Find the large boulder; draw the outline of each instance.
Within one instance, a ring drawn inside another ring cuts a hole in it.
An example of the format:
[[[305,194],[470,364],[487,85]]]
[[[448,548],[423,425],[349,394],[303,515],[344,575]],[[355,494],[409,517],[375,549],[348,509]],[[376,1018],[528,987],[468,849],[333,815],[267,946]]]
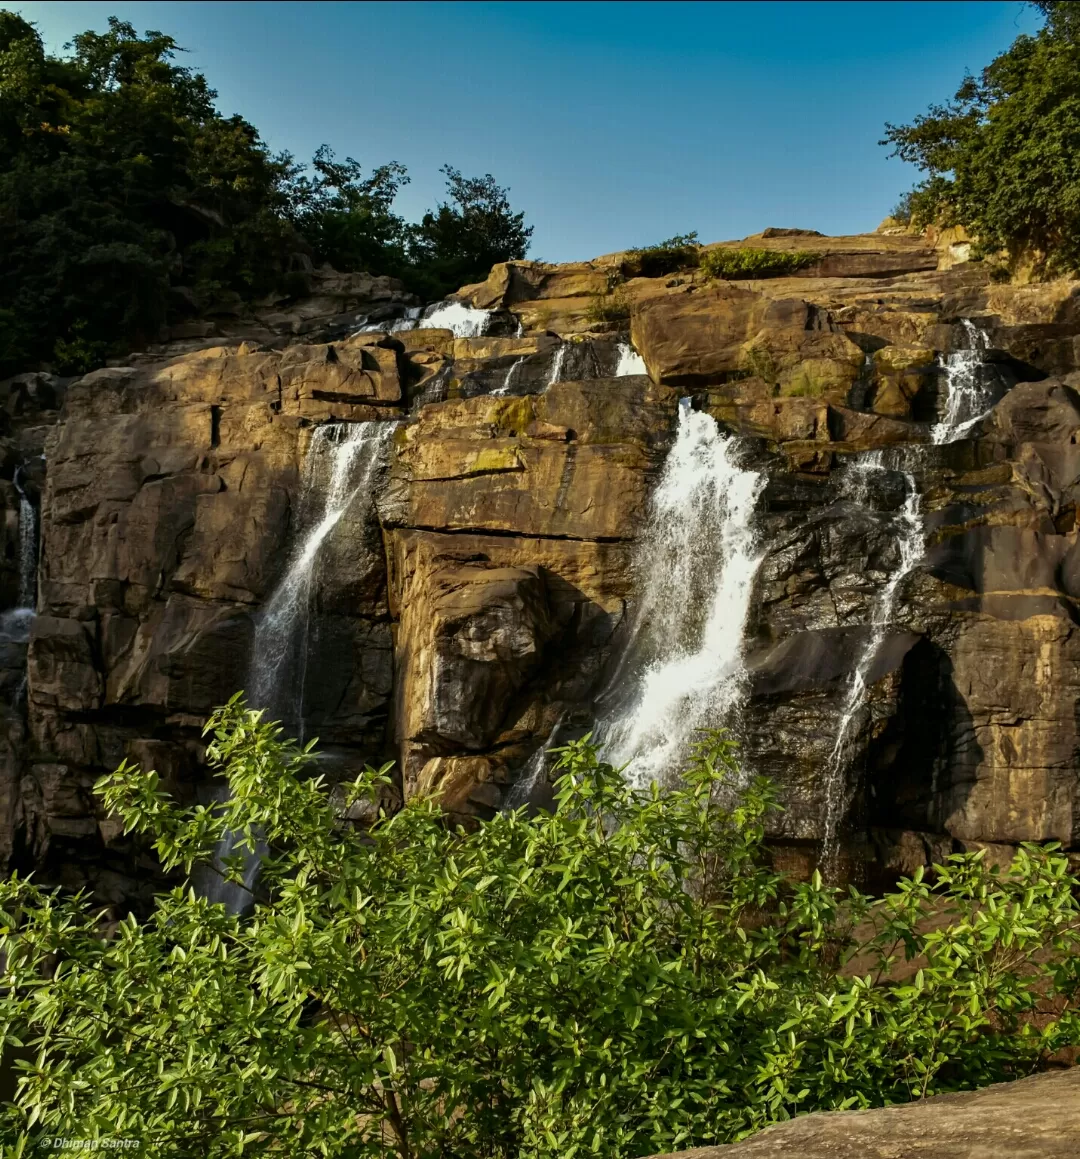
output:
[[[1063,1159],[1076,1154],[1080,1130],[1080,1069],[1035,1076],[966,1093],[943,1095],[903,1105],[870,1110],[811,1114],[768,1128],[738,1144],[690,1149],[664,1159],[848,1159]]]

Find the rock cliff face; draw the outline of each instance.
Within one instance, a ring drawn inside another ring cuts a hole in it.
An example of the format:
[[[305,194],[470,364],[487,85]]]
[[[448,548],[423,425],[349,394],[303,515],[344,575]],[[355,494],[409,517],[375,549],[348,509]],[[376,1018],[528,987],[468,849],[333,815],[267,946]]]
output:
[[[635,279],[621,254],[573,265],[513,262],[424,316],[387,280],[325,276],[315,299],[217,323],[70,384],[35,375],[6,384],[8,418],[0,485],[5,511],[0,597],[18,605],[19,528],[40,505],[39,586],[23,681],[26,617],[3,637],[0,853],[12,864],[126,903],[153,886],[152,866],[120,839],[90,792],[95,778],[127,756],[152,765],[181,796],[206,795],[198,730],[211,707],[257,680],[252,657],[285,577],[304,571],[279,672],[297,704],[290,726],[319,737],[336,776],[392,756],[404,795],[438,790],[450,812],[474,817],[544,792],[544,747],[595,727],[612,737],[627,720],[657,720],[656,695],[701,725],[727,723],[741,738],[747,764],[778,779],[788,807],[776,823],[777,848],[802,872],[826,855],[839,875],[879,877],[961,848],[1053,839],[1073,846],[1080,763],[1077,504],[1080,468],[1080,282],[1018,287],[991,283],[982,267],[909,236],[818,237],[773,231],[745,245],[821,252],[821,261],[788,278],[712,283],[695,272]],[[318,495],[326,424],[390,424],[374,458],[340,468],[334,520]],[[734,633],[736,645],[717,662],[717,641]]]

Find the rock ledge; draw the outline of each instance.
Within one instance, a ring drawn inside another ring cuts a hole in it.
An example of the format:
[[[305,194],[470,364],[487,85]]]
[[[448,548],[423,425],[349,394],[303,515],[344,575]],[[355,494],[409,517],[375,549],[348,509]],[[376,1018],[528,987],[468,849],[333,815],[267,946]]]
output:
[[[774,1126],[741,1143],[679,1152],[678,1159],[868,1159],[1066,1159],[1080,1154],[1080,1068],[1049,1073],[969,1092],[939,1096],[915,1103],[863,1111],[817,1113]]]

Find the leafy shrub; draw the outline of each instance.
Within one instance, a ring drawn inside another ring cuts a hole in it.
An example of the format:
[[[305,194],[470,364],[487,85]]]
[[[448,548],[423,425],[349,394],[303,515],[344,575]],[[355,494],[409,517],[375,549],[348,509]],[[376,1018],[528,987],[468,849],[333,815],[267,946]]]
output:
[[[1040,256],[1044,273],[1080,270],[1080,13],[1074,3],[1047,2],[1034,4],[1047,16],[1047,25],[1035,36],[1022,35],[976,77],[966,76],[950,103],[932,106],[907,125],[887,125],[883,144],[893,145],[893,154],[916,165],[929,177],[908,196],[911,222],[921,228],[935,222],[945,225],[963,224],[978,241],[972,256],[988,255],[1005,249],[1013,258]]]
[[[634,248],[627,251],[627,257],[620,266],[623,277],[661,277],[682,269],[694,268],[698,265],[700,248],[696,230],[686,234],[678,235],[650,246]]]
[[[728,279],[762,278],[790,274],[822,260],[822,254],[808,251],[782,251],[745,247],[733,248],[720,248],[707,251],[701,256],[700,267],[708,277]]]
[[[613,291],[592,295],[586,314],[586,318],[590,325],[598,329],[609,328],[627,322],[630,316],[630,305],[624,291],[617,287]]]
[[[1077,885],[1057,847],[1024,846],[1007,873],[988,868],[980,855],[952,856],[931,883],[919,873],[879,902],[812,881],[792,884],[769,867],[763,822],[775,805],[767,782],[752,780],[735,793],[732,745],[715,735],[702,744],[678,789],[636,791],[583,740],[561,749],[554,812],[503,814],[471,831],[451,830],[433,799],[415,800],[361,832],[343,820],[355,802],[376,799],[388,770],[367,771],[343,791],[330,792],[313,770],[314,752],[293,746],[235,699],[210,720],[209,760],[227,776],[232,796],[221,810],[179,807],[163,793],[157,775],[124,765],[98,789],[130,833],[150,833],[165,866],[187,872],[216,846],[225,829],[269,844],[254,912],[242,919],[177,887],[144,924],[130,917],[108,934],[85,897],[66,898],[14,877],[0,888],[1,1044],[21,1076],[16,1100],[0,1119],[14,1154],[25,1154],[34,1133],[84,1138],[140,1137],[156,1157],[296,1154],[362,1156],[626,1156],[733,1139],[795,1112],[898,1101],[1025,1074],[1080,1031],[1070,1001],[1080,985]]]
[[[85,320],[80,320],[71,325],[71,339],[58,338],[54,344],[53,355],[56,371],[62,375],[81,375],[104,364],[110,352],[109,344],[103,341],[87,338],[87,325]]]

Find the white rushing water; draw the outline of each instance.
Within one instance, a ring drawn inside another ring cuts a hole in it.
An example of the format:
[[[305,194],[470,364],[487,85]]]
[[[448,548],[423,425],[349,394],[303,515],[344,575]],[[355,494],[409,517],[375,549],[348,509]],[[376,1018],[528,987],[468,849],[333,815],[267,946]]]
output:
[[[555,743],[556,735],[562,723],[561,714],[545,740],[532,755],[522,769],[516,782],[512,787],[502,808],[502,812],[510,812],[528,803],[533,793],[545,777],[551,757],[549,751]]]
[[[17,608],[33,611],[36,607],[38,540],[38,511],[26,494],[19,477],[25,468],[21,466],[14,471],[13,481],[19,496],[18,531],[18,583]]]
[[[382,332],[400,333],[420,328],[439,328],[451,330],[457,338],[483,337],[490,322],[491,312],[474,308],[456,301],[444,301],[425,307],[408,307],[401,318],[373,321],[366,320],[352,333],[356,334]]]
[[[652,499],[648,522],[637,551],[639,603],[634,615],[631,641],[612,690],[621,697],[620,706],[597,726],[607,759],[618,765],[629,763],[627,776],[641,786],[675,771],[687,753],[696,731],[728,722],[744,696],[743,636],[755,578],[763,554],[754,534],[754,518],[765,476],[739,466],[737,440],[722,433],[710,415],[694,411],[683,399],[675,441]]]
[[[823,869],[832,876],[835,872],[838,850],[837,835],[851,800],[847,774],[847,760],[852,739],[857,733],[867,698],[869,675],[894,616],[897,601],[903,582],[919,563],[923,555],[923,526],[918,489],[914,475],[904,470],[906,490],[904,503],[891,519],[899,558],[895,568],[873,604],[867,637],[849,683],[833,747],[825,770],[824,799],[825,808],[821,862]],[[849,468],[848,495],[861,506],[868,506],[874,476],[889,471],[881,451],[866,454]]]
[[[226,830],[216,849],[210,865],[198,865],[193,868],[191,883],[197,894],[212,904],[223,904],[230,913],[245,914],[253,908],[255,899],[254,890],[261,871],[262,859],[268,852],[268,845],[261,836],[253,833],[253,849],[240,844],[241,834]],[[209,790],[209,799],[201,803],[211,806],[222,805],[230,799],[229,785],[216,783]],[[240,882],[229,880],[225,875],[225,858],[241,857]]]
[[[439,328],[451,330],[456,337],[463,338],[479,337],[485,335],[492,312],[475,308],[456,301],[449,301],[436,304],[426,309],[412,328]]]
[[[20,490],[19,517],[19,543],[18,552],[19,574],[18,608],[34,610],[36,604],[37,536],[37,509]]]
[[[551,371],[546,385],[550,386],[561,381],[567,355],[570,344],[562,340],[557,348],[553,359]]]
[[[337,525],[355,501],[354,517],[368,519],[373,501],[372,489],[398,423],[391,420],[360,423],[333,423],[320,426],[314,431],[307,453],[299,509],[304,522],[285,573],[262,610],[256,625],[248,687],[250,703],[278,719],[299,739],[304,739],[303,703],[310,630],[310,617],[320,551]],[[211,902],[224,904],[232,913],[246,913],[254,903],[253,891],[267,847],[259,838],[253,850],[238,847],[239,835],[227,830],[216,849],[211,865],[199,867],[191,880],[197,891]],[[241,883],[226,880],[222,872],[225,857],[241,855]],[[207,804],[223,803],[230,798],[228,785],[214,784]]]
[[[335,423],[322,425],[313,433],[306,460],[300,512],[307,515],[307,526],[298,539],[286,571],[259,615],[254,638],[249,693],[253,705],[265,708],[303,739],[303,700],[312,595],[317,558],[324,543],[355,499],[361,496],[365,505],[371,504],[370,491],[398,424],[390,420],[358,423]]]
[[[947,444],[965,437],[968,432],[992,407],[995,401],[992,387],[986,383],[982,371],[988,341],[986,333],[978,328],[968,319],[960,319],[964,337],[964,347],[941,357],[939,361],[945,381],[945,412],[941,420],[932,426],[931,437],[933,444]]]
[[[508,370],[502,384],[491,393],[498,395],[504,395],[508,393],[513,383],[515,376],[527,358],[524,355],[514,361]]]
[[[620,342],[618,346],[618,359],[615,371],[615,376],[644,375],[648,373],[646,366],[640,354],[635,350],[631,344]]]

